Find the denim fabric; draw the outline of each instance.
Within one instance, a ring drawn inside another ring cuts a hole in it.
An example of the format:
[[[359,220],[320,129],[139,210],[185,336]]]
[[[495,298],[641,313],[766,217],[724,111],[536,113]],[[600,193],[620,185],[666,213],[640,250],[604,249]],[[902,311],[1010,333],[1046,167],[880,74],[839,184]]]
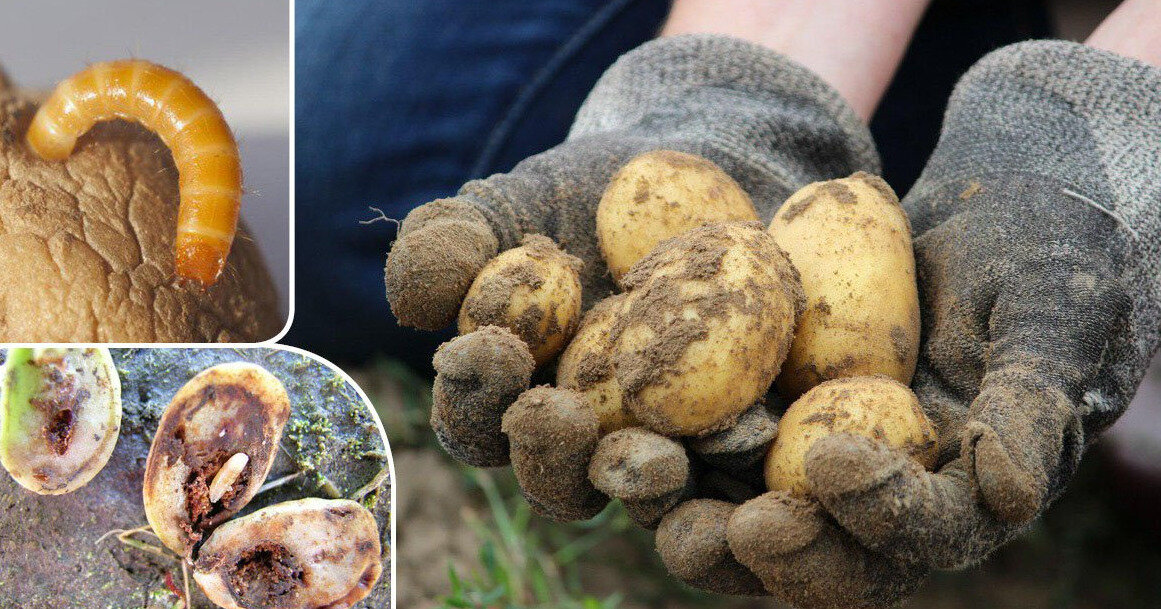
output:
[[[343,0],[296,0],[296,295],[294,324],[285,341],[339,361],[360,361],[380,352],[427,371],[435,346],[451,335],[402,329],[395,324],[384,295],[383,263],[397,226],[387,221],[359,224],[376,216],[369,206],[379,207],[389,218],[402,219],[414,206],[452,194],[467,180],[500,171],[563,140],[577,109],[601,73],[620,55],[654,37],[668,9],[668,0]],[[956,79],[984,52],[1012,41],[1048,33],[1041,1],[947,0],[932,7],[872,125],[889,179],[901,195],[914,179],[935,142],[946,99]]]
[[[654,36],[669,5],[665,0],[493,0],[486,2],[459,0],[296,0],[296,307],[294,324],[285,341],[337,360],[360,360],[376,352],[387,353],[427,370],[435,345],[448,336],[397,327],[385,299],[382,272],[386,252],[396,233],[394,223],[359,224],[376,215],[368,206],[380,207],[389,218],[402,219],[412,208],[433,199],[450,196],[468,179],[507,169],[521,159],[562,142],[580,104],[601,73],[618,57]]]

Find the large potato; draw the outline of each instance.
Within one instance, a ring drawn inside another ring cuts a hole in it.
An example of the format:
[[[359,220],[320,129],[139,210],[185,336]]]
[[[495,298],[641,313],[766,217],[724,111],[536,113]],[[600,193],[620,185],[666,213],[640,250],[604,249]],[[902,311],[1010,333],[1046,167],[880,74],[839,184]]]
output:
[[[623,405],[622,392],[614,373],[609,331],[621,310],[626,294],[618,294],[602,300],[586,313],[576,334],[562,354],[558,362],[556,382],[559,387],[575,391],[585,397],[598,416],[601,435],[639,424]]]
[[[507,328],[527,344],[537,365],[545,363],[560,351],[576,329],[580,318],[582,289],[579,278],[581,260],[564,252],[549,238],[539,235],[527,235],[521,246],[503,252],[485,265],[469,289],[459,315],[459,331],[461,335],[468,334],[483,326],[492,325]]]
[[[702,435],[729,427],[741,413],[765,395],[786,355],[803,298],[796,272],[776,243],[756,222],[710,224],[661,243],[655,251],[635,265],[623,279],[629,294],[611,329],[615,373],[627,407],[639,421],[655,431],[670,436]]]
[[[765,478],[768,489],[774,491],[785,490],[798,495],[809,496],[810,490],[804,467],[805,455],[819,438],[839,433],[855,434],[884,442],[892,447],[906,450],[925,467],[932,468],[939,452],[935,430],[909,388],[885,376],[834,379],[825,382],[808,391],[789,407],[779,423],[777,435],[766,457]]]
[[[799,272],[807,306],[798,323],[794,340],[777,384],[784,396],[792,400],[821,382],[834,378],[885,374],[905,384],[909,383],[916,365],[920,327],[918,298],[909,222],[894,192],[880,177],[860,172],[847,178],[810,184],[791,196],[775,215],[769,230]]]
[[[120,121],[99,125],[83,137],[71,157],[60,162],[42,160],[23,144],[23,129],[35,108],[31,98],[0,86],[0,342],[256,342],[274,338],[286,320],[278,309],[278,295],[258,247],[241,225],[219,283],[205,291],[174,283],[174,230],[178,215],[178,176],[170,153],[156,136],[137,125]]]
[[[657,150],[642,154],[632,159],[615,174],[605,191],[599,204],[596,217],[597,235],[601,249],[613,278],[619,282],[632,265],[647,255],[660,242],[707,223],[737,220],[758,220],[758,216],[748,195],[733,179],[712,162],[695,155],[667,150]]]

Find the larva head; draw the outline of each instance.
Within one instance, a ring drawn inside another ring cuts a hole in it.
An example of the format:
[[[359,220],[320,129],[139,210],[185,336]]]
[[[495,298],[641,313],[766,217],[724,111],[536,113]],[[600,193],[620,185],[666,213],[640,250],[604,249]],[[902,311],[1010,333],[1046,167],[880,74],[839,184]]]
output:
[[[215,284],[222,273],[231,244],[203,235],[190,232],[178,232],[175,247],[176,256],[175,269],[178,280],[204,290]]]
[[[350,607],[368,595],[382,573],[381,547],[377,525],[372,514],[360,504],[352,501],[310,498],[274,505],[222,525],[203,545],[194,564],[194,578],[211,601],[227,609],[301,609]]]

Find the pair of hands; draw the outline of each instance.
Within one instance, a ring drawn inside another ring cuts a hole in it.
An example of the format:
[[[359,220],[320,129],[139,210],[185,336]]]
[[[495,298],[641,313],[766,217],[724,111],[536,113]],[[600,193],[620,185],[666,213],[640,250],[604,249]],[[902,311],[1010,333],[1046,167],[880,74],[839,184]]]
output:
[[[756,529],[732,550],[768,593],[802,606],[884,606],[909,595],[930,569],[955,569],[981,560],[1027,525],[1065,488],[1087,444],[1123,412],[1156,345],[1161,188],[1158,69],[1071,43],[1040,42],[1009,46],[982,60],[960,83],[951,101],[939,146],[923,175],[903,202],[912,222],[923,320],[921,350],[913,387],[940,436],[942,451],[935,472],[875,443],[846,435],[819,440],[806,458],[813,500],[770,492],[714,518],[691,517],[686,524],[725,539],[725,518],[742,509]],[[474,276],[496,252],[515,246],[526,233],[543,233],[586,262],[582,276],[587,306],[612,291],[595,237],[595,209],[609,177],[630,157],[649,150],[670,149],[698,154],[714,161],[742,185],[767,221],[788,196],[806,183],[880,169],[870,134],[837,94],[816,76],[777,54],[737,40],[706,35],[656,40],[625,56],[606,73],[585,103],[566,142],[501,174],[467,184],[455,198],[430,203],[407,216],[386,265],[387,293],[395,315],[405,324],[435,330],[451,323]],[[476,378],[478,395],[461,398],[488,406],[497,421],[512,398],[489,380],[488,357],[457,363],[456,375]]]

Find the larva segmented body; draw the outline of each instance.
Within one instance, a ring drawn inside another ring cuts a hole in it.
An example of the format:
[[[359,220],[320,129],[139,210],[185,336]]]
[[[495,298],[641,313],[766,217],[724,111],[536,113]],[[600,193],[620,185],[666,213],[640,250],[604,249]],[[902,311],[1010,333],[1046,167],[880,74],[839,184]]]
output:
[[[175,267],[178,278],[194,282],[204,288],[213,285],[222,271],[235,234],[242,192],[242,173],[235,139],[218,107],[203,91],[180,73],[144,60],[120,60],[95,64],[61,83],[34,116],[26,137],[28,144],[37,155],[48,160],[63,160],[70,155],[79,137],[100,121],[119,119],[134,121],[155,132],[170,150],[179,174],[180,201],[175,242]]]

